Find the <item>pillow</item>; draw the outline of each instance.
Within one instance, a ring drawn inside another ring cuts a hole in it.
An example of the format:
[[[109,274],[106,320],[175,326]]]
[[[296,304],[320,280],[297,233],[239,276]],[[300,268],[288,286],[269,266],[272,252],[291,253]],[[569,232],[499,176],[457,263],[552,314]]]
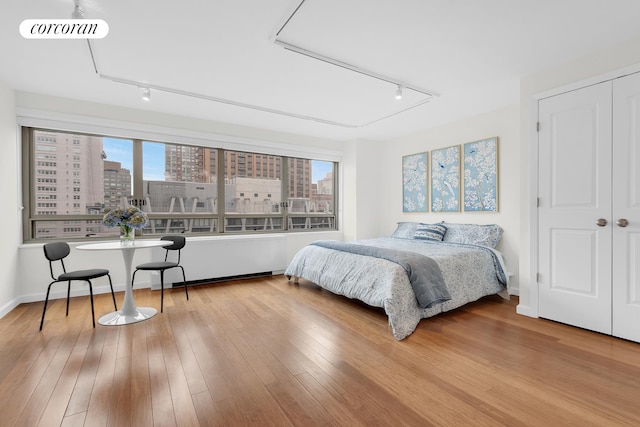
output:
[[[447,227],[447,231],[443,239],[444,242],[468,244],[486,246],[491,248],[495,248],[500,240],[503,230],[501,227],[495,224],[486,225],[470,224],[459,224],[442,222],[441,224]]]
[[[442,241],[447,231],[447,227],[442,224],[425,224],[421,223],[417,225],[416,230],[414,234],[414,239],[434,241]]]
[[[392,233],[391,237],[397,238],[408,239],[413,239],[418,223],[414,222],[398,222],[396,230]]]

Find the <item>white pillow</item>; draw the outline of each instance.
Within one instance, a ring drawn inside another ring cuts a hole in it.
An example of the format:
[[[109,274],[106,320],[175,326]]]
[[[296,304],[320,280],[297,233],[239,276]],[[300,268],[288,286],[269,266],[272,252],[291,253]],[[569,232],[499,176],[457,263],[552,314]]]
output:
[[[418,223],[416,222],[398,222],[396,230],[392,233],[391,237],[397,238],[408,239],[413,239]]]
[[[486,246],[491,248],[495,248],[500,240],[503,230],[501,227],[495,224],[484,225],[474,224],[459,224],[442,222],[441,224],[447,227],[447,231],[443,239],[444,242],[468,244]]]

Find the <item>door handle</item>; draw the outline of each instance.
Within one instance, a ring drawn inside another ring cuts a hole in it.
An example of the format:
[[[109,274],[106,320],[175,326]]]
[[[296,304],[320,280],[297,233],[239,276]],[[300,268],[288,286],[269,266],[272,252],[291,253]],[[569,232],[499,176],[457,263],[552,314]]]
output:
[[[603,227],[607,225],[607,220],[603,218],[598,218],[600,219],[596,220],[596,225],[600,227]]]
[[[616,220],[616,225],[618,225],[620,227],[627,227],[628,225],[628,220],[623,218]]]

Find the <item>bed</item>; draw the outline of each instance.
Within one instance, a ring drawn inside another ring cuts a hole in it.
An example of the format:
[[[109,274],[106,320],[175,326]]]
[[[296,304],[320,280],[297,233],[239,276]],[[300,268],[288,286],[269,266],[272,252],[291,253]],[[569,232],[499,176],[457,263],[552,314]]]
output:
[[[502,255],[495,248],[502,234],[502,228],[496,225],[483,225],[446,223],[428,224],[412,222],[401,222],[391,236],[346,243],[335,241],[316,241],[298,251],[285,271],[285,275],[296,283],[300,277],[334,293],[359,300],[371,306],[383,308],[388,317],[394,338],[401,340],[413,333],[420,320],[454,309],[485,296],[497,294],[508,300],[508,279]],[[435,286],[436,290],[427,290],[428,298],[418,298],[425,287]],[[444,282],[444,290],[439,290],[440,282]]]

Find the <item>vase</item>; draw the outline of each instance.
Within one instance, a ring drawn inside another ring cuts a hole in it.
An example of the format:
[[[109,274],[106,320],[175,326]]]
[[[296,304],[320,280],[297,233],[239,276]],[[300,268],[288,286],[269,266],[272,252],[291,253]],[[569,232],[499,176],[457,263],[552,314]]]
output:
[[[135,236],[135,229],[131,227],[127,226],[120,226],[121,232],[120,237],[120,241],[122,246],[130,246],[134,244]]]

